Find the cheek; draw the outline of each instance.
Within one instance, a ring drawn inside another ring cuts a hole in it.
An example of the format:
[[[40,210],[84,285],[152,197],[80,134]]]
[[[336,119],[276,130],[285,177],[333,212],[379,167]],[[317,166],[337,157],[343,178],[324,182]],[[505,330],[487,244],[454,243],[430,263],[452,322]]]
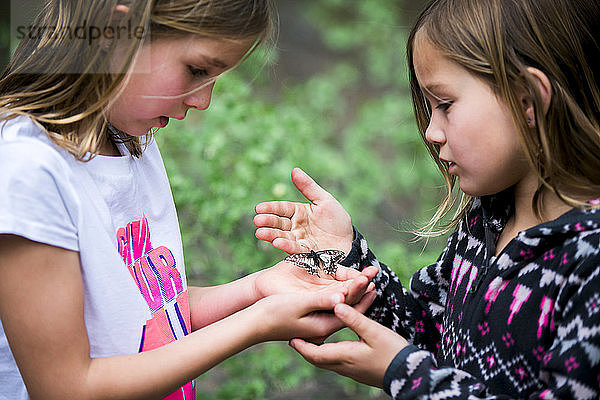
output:
[[[164,98],[141,98],[136,101],[136,109],[132,111],[142,116],[154,118],[163,115],[169,114],[170,111],[176,108],[176,101],[172,99]]]
[[[529,166],[523,155],[519,147],[508,146],[504,148],[498,148],[482,147],[480,152],[472,152],[469,157],[465,159],[465,167],[459,177],[459,184],[462,190],[469,195],[478,196],[494,194],[504,190],[516,184],[524,178],[529,170]]]
[[[180,96],[188,90],[189,82],[179,74],[171,73],[173,74],[161,73],[161,74],[154,73],[150,74],[142,74],[134,75],[125,88],[123,92],[123,97],[130,101],[138,104],[145,103],[150,106],[160,103],[173,103],[177,101],[177,96]]]

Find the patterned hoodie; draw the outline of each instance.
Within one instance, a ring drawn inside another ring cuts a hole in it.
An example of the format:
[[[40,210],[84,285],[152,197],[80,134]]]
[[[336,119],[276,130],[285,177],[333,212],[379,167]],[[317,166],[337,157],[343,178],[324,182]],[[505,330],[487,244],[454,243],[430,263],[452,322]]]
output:
[[[509,399],[518,398],[541,399],[600,399],[600,209],[589,211],[573,209],[557,219],[520,232],[496,258],[495,244],[512,210],[512,194],[503,193],[476,200],[465,219],[449,238],[447,245],[437,262],[416,272],[411,278],[409,291],[403,288],[398,278],[387,266],[378,262],[362,236],[356,231],[352,250],[342,264],[360,269],[373,264],[381,270],[374,280],[378,296],[366,315],[407,338],[412,344],[399,352],[386,371],[383,389],[395,399]]]

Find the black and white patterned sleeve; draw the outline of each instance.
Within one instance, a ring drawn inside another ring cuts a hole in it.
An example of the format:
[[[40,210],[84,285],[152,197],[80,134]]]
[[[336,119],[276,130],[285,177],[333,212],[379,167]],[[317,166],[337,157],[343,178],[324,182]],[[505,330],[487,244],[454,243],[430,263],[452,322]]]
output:
[[[375,256],[368,247],[366,239],[356,230],[352,249],[345,260],[340,264],[360,270],[372,265],[379,268],[379,273],[373,280],[377,294],[376,299],[365,315],[400,334],[408,340],[422,348],[435,352],[439,343],[443,311],[446,300],[446,290],[449,280],[444,277],[451,273],[451,263],[445,262],[448,258],[448,251],[455,235],[450,236],[448,245],[436,263],[417,271],[411,279],[410,292],[403,287],[397,275],[387,266],[377,260]]]
[[[507,400],[511,397],[501,397],[490,395],[487,390],[486,386],[475,377],[464,371],[453,368],[438,368],[436,361],[431,352],[421,349],[411,344],[397,354],[385,373],[383,385],[383,390],[395,400],[409,400],[437,398],[447,400],[473,400],[477,399],[496,400]]]

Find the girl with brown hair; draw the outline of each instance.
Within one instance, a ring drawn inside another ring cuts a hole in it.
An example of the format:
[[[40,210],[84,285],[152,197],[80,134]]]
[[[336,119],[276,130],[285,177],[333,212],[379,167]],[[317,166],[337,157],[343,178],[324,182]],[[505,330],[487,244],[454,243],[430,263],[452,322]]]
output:
[[[437,262],[414,273],[408,289],[403,288],[395,274],[373,256],[364,238],[352,228],[350,217],[336,200],[299,169],[292,172],[293,182],[313,204],[270,202],[256,206],[256,236],[289,253],[326,247],[350,252],[343,264],[359,269],[373,264],[380,269],[374,281],[378,295],[367,314],[371,319],[343,305],[335,306],[335,314],[360,336],[360,341],[317,345],[295,338],[290,344],[310,362],[383,389],[395,399],[512,399],[596,399],[600,397],[600,70],[600,2],[596,0],[435,0],[422,12],[409,36],[407,52],[413,101],[419,131],[448,188],[446,199],[428,225],[416,233],[426,237],[454,230]],[[441,222],[452,209],[459,197],[455,216],[446,227]]]

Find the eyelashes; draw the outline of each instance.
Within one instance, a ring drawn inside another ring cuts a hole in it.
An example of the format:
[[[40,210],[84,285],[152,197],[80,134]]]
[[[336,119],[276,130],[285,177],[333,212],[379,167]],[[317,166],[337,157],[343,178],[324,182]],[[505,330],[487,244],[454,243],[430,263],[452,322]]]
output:
[[[454,102],[440,102],[435,108],[435,109],[443,111],[447,111],[453,103]]]
[[[205,77],[208,76],[208,72],[205,68],[201,68],[195,67],[190,65],[189,67],[188,65],[188,69],[192,76],[195,78]]]

